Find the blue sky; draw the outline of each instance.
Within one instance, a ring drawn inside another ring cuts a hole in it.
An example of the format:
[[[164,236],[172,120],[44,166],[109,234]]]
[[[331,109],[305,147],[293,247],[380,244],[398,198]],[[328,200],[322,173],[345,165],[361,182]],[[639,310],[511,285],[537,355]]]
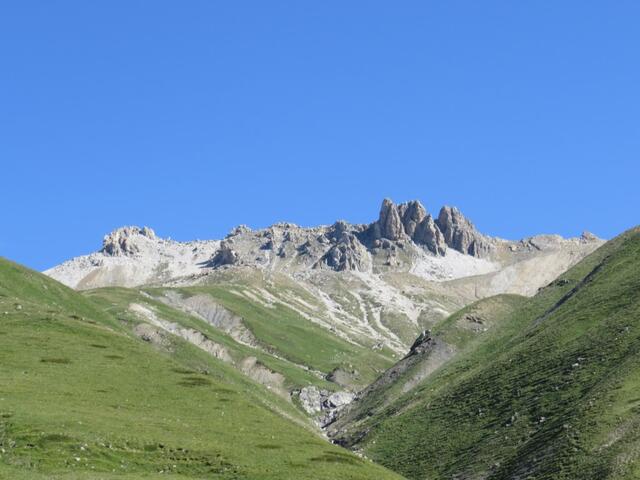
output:
[[[161,235],[178,239],[219,238],[240,222],[256,228],[285,220],[304,225],[330,223],[339,218],[367,223],[376,217],[383,196],[399,201],[417,198],[436,214],[442,204],[457,205],[486,233],[513,239],[549,231],[573,237],[586,229],[608,238],[639,222],[640,84],[640,2],[634,1],[402,1],[109,1],[25,1],[0,3],[0,200],[3,212],[0,233],[0,254],[39,270],[100,247],[103,234],[124,224],[150,225]]]

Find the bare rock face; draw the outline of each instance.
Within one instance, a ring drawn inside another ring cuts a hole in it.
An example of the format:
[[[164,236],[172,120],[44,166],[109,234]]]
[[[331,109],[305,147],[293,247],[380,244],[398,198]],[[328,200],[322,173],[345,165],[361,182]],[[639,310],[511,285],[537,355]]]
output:
[[[447,245],[442,233],[433,218],[419,201],[410,201],[396,206],[390,199],[384,199],[381,209],[379,220],[369,226],[366,240],[373,247],[389,245],[389,241],[400,241],[408,237],[418,245],[422,245],[436,255],[445,255]]]
[[[217,267],[227,265],[232,265],[237,263],[239,258],[238,255],[234,249],[232,249],[232,243],[227,240],[221,242],[220,248],[216,253],[210,262],[212,267]]]
[[[389,199],[385,198],[382,204],[379,216],[378,224],[380,236],[390,240],[398,240],[403,237],[404,228],[398,207]]]
[[[227,239],[234,236],[238,236],[244,234],[249,233],[253,230],[246,225],[242,224],[237,226],[227,235]]]
[[[595,242],[600,241],[598,237],[592,233],[588,231],[583,231],[580,238],[584,242]]]
[[[382,203],[378,219],[369,225],[353,225],[341,220],[328,227],[318,227],[314,229],[305,229],[289,223],[276,224],[267,229],[254,232],[243,226],[238,227],[227,236],[208,265],[215,268],[230,265],[243,265],[264,264],[282,259],[290,259],[316,269],[329,268],[335,271],[370,271],[377,260],[380,265],[394,268],[400,264],[396,252],[421,247],[437,256],[445,256],[448,247],[474,257],[486,257],[491,249],[491,240],[479,233],[471,223],[455,208],[444,207],[436,221],[418,200],[397,204],[387,198]],[[380,262],[380,255],[389,257],[385,263]]]
[[[386,198],[382,203],[379,216],[375,221],[365,224],[352,224],[342,221],[329,225],[302,227],[289,223],[280,223],[255,231],[242,225],[234,229],[222,240],[200,240],[181,242],[158,238],[150,228],[124,227],[106,235],[101,251],[74,259],[48,270],[47,274],[74,288],[84,289],[105,286],[134,286],[153,283],[200,281],[205,276],[217,277],[215,269],[238,270],[256,269],[290,275],[297,281],[301,278],[320,278],[324,273],[315,269],[378,275],[385,273],[407,274],[438,281],[495,273],[491,284],[478,284],[470,295],[478,295],[479,289],[489,294],[508,292],[530,294],[529,287],[536,289],[603,243],[589,232],[577,239],[565,239],[556,235],[543,235],[516,241],[496,239],[482,234],[456,208],[443,207],[436,219],[418,200],[395,204]],[[532,267],[539,281],[531,281]],[[470,280],[463,288],[474,283]]]
[[[326,390],[321,390],[314,386],[305,387],[298,391],[293,392],[293,395],[297,397],[303,409],[310,415],[315,415],[315,422],[322,428],[335,421],[337,414],[354,400],[355,396],[350,392],[344,391],[332,393]]]
[[[330,393],[326,390],[321,390],[315,386],[308,387],[305,387],[300,390],[298,394],[298,398],[303,409],[310,414],[318,414],[322,409],[322,405]]]
[[[321,262],[337,271],[353,270],[364,271],[367,267],[367,252],[366,247],[362,244],[354,233],[349,230],[349,224],[343,221],[337,221],[331,228],[327,234],[326,237],[333,245],[321,259]]]
[[[157,238],[154,231],[147,227],[127,226],[115,230],[104,237],[103,244],[102,253],[111,256],[130,256],[135,255],[140,252],[140,237],[150,240],[156,240]]]
[[[462,253],[477,257],[485,257],[490,253],[492,246],[489,240],[483,235],[478,232],[475,227],[457,208],[445,206],[441,210],[436,223],[444,237],[444,240],[448,246]]]
[[[409,352],[406,357],[413,355],[421,354],[426,352],[432,348],[434,341],[429,330],[423,330],[420,334],[416,339],[410,348]]]
[[[447,247],[444,236],[431,215],[427,215],[417,227],[413,237],[414,242],[425,245],[432,253],[439,255],[445,255]]]
[[[399,205],[398,207],[398,211],[401,217],[404,230],[409,237],[413,238],[417,228],[428,215],[423,205],[419,201],[415,200]]]

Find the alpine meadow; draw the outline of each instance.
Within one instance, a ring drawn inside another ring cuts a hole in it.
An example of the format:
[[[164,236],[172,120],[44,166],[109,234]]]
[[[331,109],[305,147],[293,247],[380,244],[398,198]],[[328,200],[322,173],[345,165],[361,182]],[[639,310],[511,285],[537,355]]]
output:
[[[366,1],[215,1],[94,2],[26,0],[0,3],[0,203],[4,217],[0,227],[0,480],[640,480],[640,117],[640,2]]]

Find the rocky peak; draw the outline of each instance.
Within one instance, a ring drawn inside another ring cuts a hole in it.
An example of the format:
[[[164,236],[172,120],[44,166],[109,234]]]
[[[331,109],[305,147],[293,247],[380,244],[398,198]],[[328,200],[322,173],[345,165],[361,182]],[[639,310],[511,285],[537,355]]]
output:
[[[149,240],[154,241],[158,239],[155,233],[150,227],[126,226],[115,230],[104,237],[103,242],[102,252],[107,255],[114,256],[119,256],[124,255],[129,256],[134,255],[140,252],[140,245],[141,241]]]
[[[339,241],[349,234],[350,225],[346,222],[342,220],[338,220],[332,225],[327,233],[327,237],[331,240],[335,241]]]
[[[379,219],[368,227],[365,238],[369,245],[375,247],[380,244],[381,239],[398,241],[408,237],[417,244],[424,246],[433,253],[437,255],[444,255],[447,247],[442,234],[432,217],[421,203],[416,200],[396,205],[389,199],[384,199],[381,209]]]
[[[417,227],[427,216],[427,211],[419,201],[416,200],[398,205],[398,211],[401,217],[405,233],[409,236],[413,237]]]
[[[228,233],[226,238],[237,236],[248,233],[252,232],[251,228],[244,224],[240,224],[242,225],[239,225],[234,228]]]
[[[379,233],[381,237],[391,240],[398,240],[403,236],[404,228],[398,207],[390,199],[386,198],[383,201],[380,212],[378,221]]]
[[[583,231],[580,238],[583,242],[593,242],[600,241],[600,240],[597,236],[592,233],[588,231]]]
[[[425,218],[417,225],[412,237],[415,243],[424,245],[433,253],[439,255],[443,255],[446,253],[447,245],[445,241],[444,236],[431,215],[427,214]]]
[[[324,264],[337,271],[352,270],[364,271],[368,269],[369,265],[366,247],[362,244],[354,233],[350,229],[350,225],[343,221],[338,221],[331,226],[326,236],[333,245],[329,249],[321,258],[320,265]]]
[[[445,243],[450,247],[462,253],[478,257],[482,257],[487,255],[491,249],[491,244],[488,238],[478,232],[473,224],[455,207],[443,206],[435,223],[443,234]]]

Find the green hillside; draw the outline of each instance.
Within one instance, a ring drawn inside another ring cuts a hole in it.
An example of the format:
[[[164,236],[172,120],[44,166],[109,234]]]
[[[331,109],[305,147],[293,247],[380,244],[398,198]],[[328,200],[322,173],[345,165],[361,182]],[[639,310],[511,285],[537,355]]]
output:
[[[465,351],[470,348],[475,348],[479,343],[486,342],[491,335],[495,335],[507,323],[511,321],[511,314],[526,301],[526,297],[510,294],[502,294],[477,301],[468,306],[461,309],[435,325],[432,329],[432,334],[452,346],[458,351]]]
[[[335,389],[337,386],[285,359],[279,358],[257,349],[239,343],[228,335],[197,317],[186,313],[161,302],[154,297],[145,294],[143,290],[120,288],[102,288],[82,293],[118,318],[132,330],[135,325],[143,322],[143,319],[129,308],[133,304],[142,305],[154,312],[160,318],[200,332],[209,339],[225,347],[231,358],[231,362],[237,364],[249,356],[255,356],[261,363],[271,370],[282,374],[286,380],[284,386],[289,390],[308,385],[317,385],[323,388]]]
[[[170,348],[163,350],[132,336],[128,318],[120,317],[121,311],[107,308],[108,301],[81,295],[37,273],[0,258],[0,478],[23,479],[127,479],[152,478],[299,479],[334,479],[399,478],[391,473],[326,442],[305,426],[305,419],[291,403],[250,380],[230,366],[179,338],[172,338]]]
[[[338,367],[347,370],[355,370],[359,373],[354,386],[362,388],[375,379],[381,371],[393,364],[393,358],[388,350],[375,351],[346,341],[314,323],[283,304],[276,304],[269,308],[257,302],[247,301],[230,292],[230,286],[222,284],[216,286],[183,288],[179,290],[187,295],[202,293],[209,295],[222,305],[242,318],[264,348],[290,361],[327,374]],[[234,284],[234,290],[242,290],[242,286]]]
[[[488,340],[455,360],[389,406],[380,414],[372,416],[342,438],[343,442],[362,449],[374,460],[411,478],[444,479],[640,479],[640,229],[634,229],[613,240],[585,259],[502,320]]]
[[[359,399],[350,405],[328,429],[329,436],[335,437],[342,443],[353,444],[353,437],[360,438],[362,431],[367,429],[371,418],[381,414],[391,403],[420,385],[459,356],[469,355],[495,335],[499,335],[510,319],[510,315],[526,301],[526,297],[515,295],[499,295],[478,301],[462,309],[435,325],[430,334],[433,340],[425,350],[412,352],[389,369],[358,395]]]

